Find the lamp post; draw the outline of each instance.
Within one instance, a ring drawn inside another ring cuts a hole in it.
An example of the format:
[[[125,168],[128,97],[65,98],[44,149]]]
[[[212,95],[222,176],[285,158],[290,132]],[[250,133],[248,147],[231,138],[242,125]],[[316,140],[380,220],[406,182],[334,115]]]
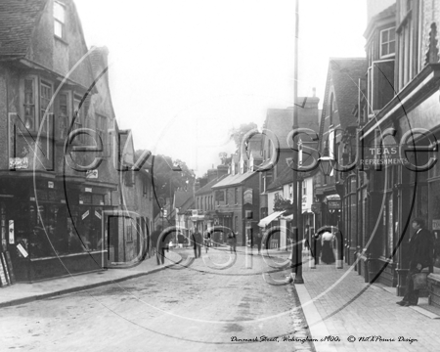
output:
[[[333,157],[329,156],[324,156],[319,158],[319,166],[321,170],[325,176],[330,176],[330,174],[333,168],[333,165],[332,165],[334,161]]]
[[[302,204],[300,198],[302,192],[299,188],[302,182],[298,182],[297,171],[294,169],[292,178],[293,188],[293,212],[294,216],[293,220],[295,237],[295,244],[292,248],[292,258],[295,257],[294,271],[295,273],[294,283],[299,284],[305,283],[302,276],[302,245],[300,237],[301,235],[300,230],[302,219]],[[295,131],[298,127],[298,109],[297,105],[298,95],[298,46],[299,24],[299,0],[296,0],[295,5],[295,28],[294,51],[294,83],[293,128]],[[296,168],[298,171],[300,164],[299,156],[296,159]],[[298,136],[294,138],[293,144],[295,147],[295,142],[298,138]],[[293,159],[295,162],[295,154]]]

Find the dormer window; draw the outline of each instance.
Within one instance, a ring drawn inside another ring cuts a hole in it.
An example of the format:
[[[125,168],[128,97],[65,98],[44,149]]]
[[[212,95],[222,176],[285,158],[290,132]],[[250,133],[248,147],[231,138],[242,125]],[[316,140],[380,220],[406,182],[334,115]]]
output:
[[[65,7],[62,3],[55,1],[54,4],[54,32],[55,36],[61,38],[61,39],[65,39]]]
[[[380,32],[380,58],[383,58],[390,57],[395,55],[395,27],[391,27]]]

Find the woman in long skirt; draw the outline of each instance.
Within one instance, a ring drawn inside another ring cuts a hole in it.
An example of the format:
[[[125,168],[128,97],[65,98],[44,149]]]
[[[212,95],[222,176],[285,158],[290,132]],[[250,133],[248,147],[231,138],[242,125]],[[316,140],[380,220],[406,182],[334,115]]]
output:
[[[324,231],[321,236],[322,240],[322,252],[321,261],[326,264],[332,264],[335,262],[334,249],[333,251],[334,243],[334,236],[331,232],[327,231]]]

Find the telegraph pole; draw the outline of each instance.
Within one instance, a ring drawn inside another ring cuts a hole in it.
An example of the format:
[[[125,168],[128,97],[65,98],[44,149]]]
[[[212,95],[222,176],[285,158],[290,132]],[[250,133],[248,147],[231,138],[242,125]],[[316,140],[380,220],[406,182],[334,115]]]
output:
[[[293,160],[296,170],[293,170],[293,177],[292,181],[293,185],[293,219],[295,239],[295,244],[292,249],[292,255],[295,260],[294,266],[295,274],[294,283],[299,284],[303,284],[304,282],[302,275],[302,235],[300,231],[302,227],[302,199],[300,199],[302,191],[303,190],[298,188],[301,187],[301,182],[298,182],[298,172],[300,165],[299,151],[298,151],[295,160],[295,149],[293,152]],[[293,117],[293,128],[294,130],[298,128],[298,108],[297,104],[298,98],[298,63],[299,19],[299,0],[295,0],[295,27],[294,50],[294,94]],[[293,141],[294,148],[298,148],[298,136],[296,136]]]

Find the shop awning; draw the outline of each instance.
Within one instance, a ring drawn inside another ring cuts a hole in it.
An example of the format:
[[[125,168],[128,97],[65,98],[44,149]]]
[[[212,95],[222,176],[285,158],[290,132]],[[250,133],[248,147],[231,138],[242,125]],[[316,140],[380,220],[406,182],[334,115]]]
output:
[[[194,215],[190,217],[190,220],[193,222],[201,221],[205,220],[205,215]]]
[[[260,220],[260,221],[258,224],[259,227],[265,227],[277,218],[286,211],[277,211],[279,212],[275,212]]]

